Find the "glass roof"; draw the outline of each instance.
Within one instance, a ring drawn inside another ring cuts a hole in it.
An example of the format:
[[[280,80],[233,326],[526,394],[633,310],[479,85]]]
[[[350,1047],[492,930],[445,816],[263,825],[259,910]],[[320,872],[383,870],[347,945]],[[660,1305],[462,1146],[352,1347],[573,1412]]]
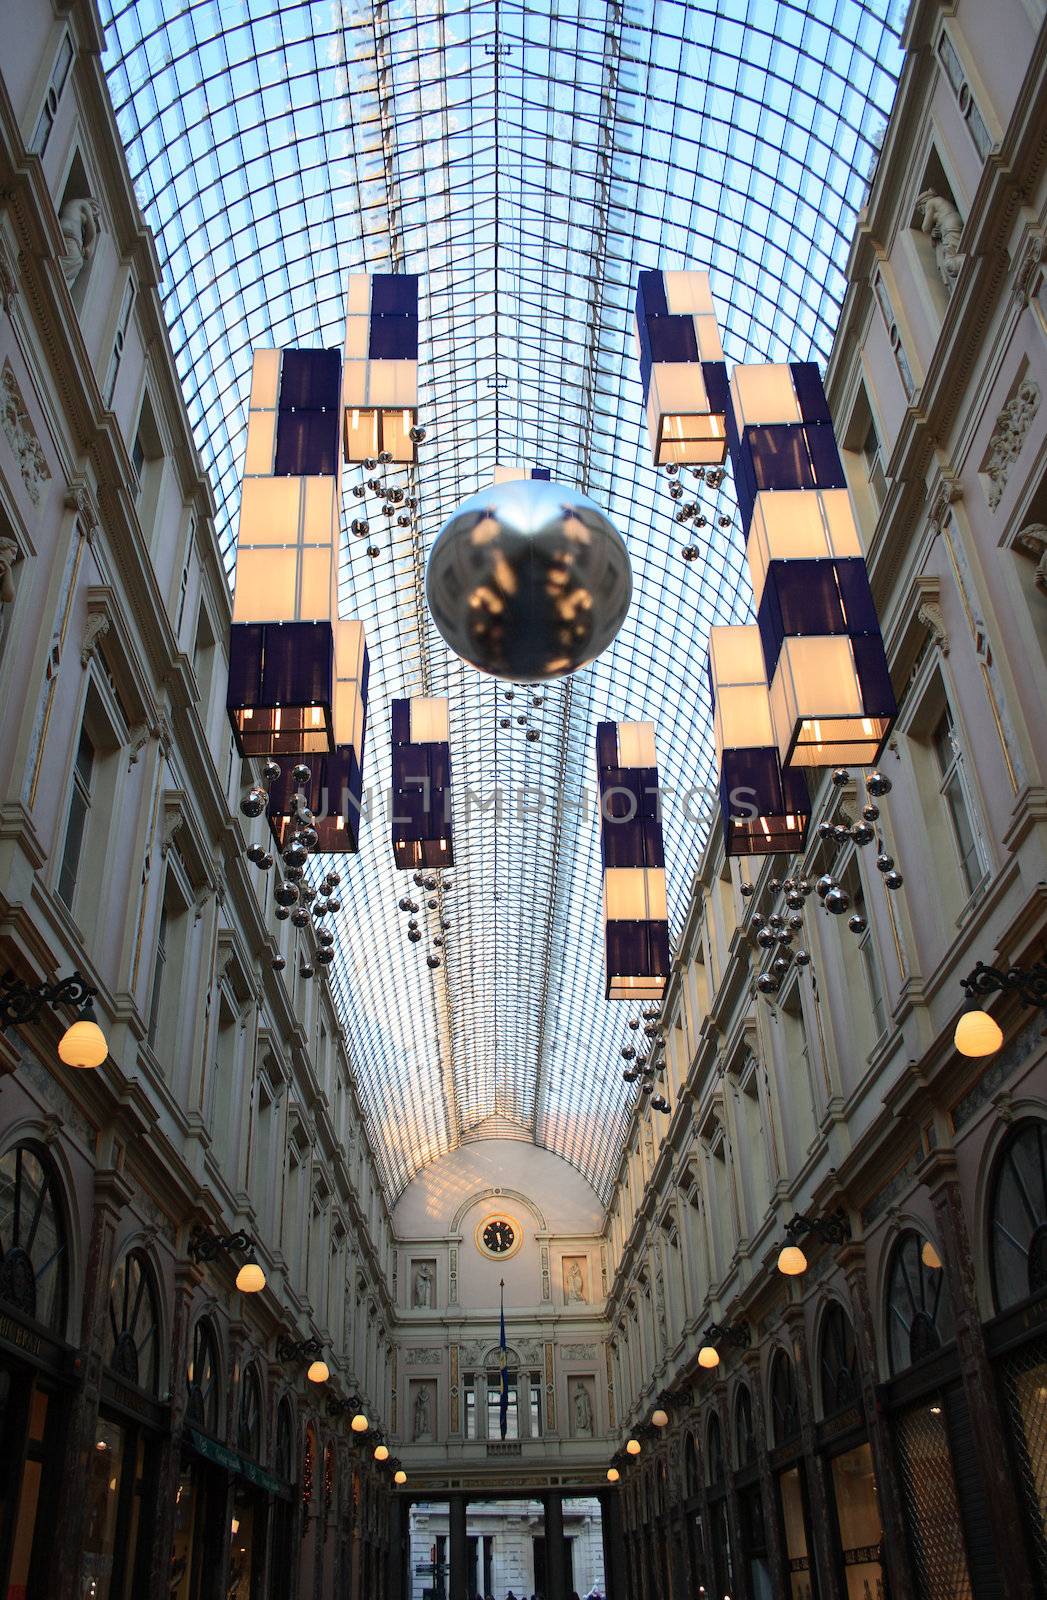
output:
[[[232,568],[252,346],[342,345],[346,276],[353,268],[421,275],[420,415],[429,432],[410,491],[419,502],[410,527],[378,527],[378,557],[346,536],[342,613],[364,619],[372,664],[365,777],[376,802],[358,857],[341,858],[343,909],[332,981],[390,1199],[427,1163],[471,1137],[513,1136],[560,1152],[606,1199],[629,1125],[634,1090],[622,1081],[620,1051],[636,1008],[603,1000],[600,849],[593,805],[595,724],[604,717],[654,720],[665,802],[671,926],[678,932],[713,802],[690,793],[714,782],[705,665],[709,624],[747,619],[751,603],[730,487],[689,481],[706,524],[678,527],[667,479],[652,468],[632,329],[637,271],[708,267],[729,361],[826,359],[842,302],[847,247],[878,151],[901,63],[899,0],[716,0],[513,4],[506,0],[102,0],[108,76],[139,202],[158,239],[167,321],[196,439],[217,496],[219,536]],[[495,463],[545,466],[602,504],[629,544],[635,588],[632,611],[614,645],[590,668],[546,689],[540,706],[466,667],[445,648],[425,609],[423,568],[436,533],[457,502],[491,479]],[[389,784],[389,699],[420,692],[450,696],[457,867],[418,944],[409,944],[398,899],[414,886],[394,869],[382,792]],[[440,968],[426,965],[436,922],[450,919]],[[346,471],[345,527],[361,512]]]

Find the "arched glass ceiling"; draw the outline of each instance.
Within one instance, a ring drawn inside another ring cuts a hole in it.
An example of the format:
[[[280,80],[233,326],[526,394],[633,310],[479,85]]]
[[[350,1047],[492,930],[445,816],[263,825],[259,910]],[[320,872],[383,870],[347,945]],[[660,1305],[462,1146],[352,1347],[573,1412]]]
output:
[[[410,529],[380,529],[378,559],[347,540],[342,589],[343,613],[364,618],[372,663],[366,779],[378,792],[389,784],[389,698],[424,691],[451,696],[457,872],[420,945],[408,945],[384,814],[365,827],[361,855],[342,861],[344,911],[333,983],[391,1196],[423,1165],[464,1140],[495,1133],[533,1141],[566,1156],[606,1197],[628,1126],[631,1093],[619,1071],[629,1008],[604,1002],[599,849],[592,810],[594,725],[601,717],[654,719],[664,785],[671,913],[678,928],[708,821],[708,804],[681,796],[713,781],[704,666],[708,625],[747,617],[750,601],[729,487],[694,486],[705,516],[698,561],[684,564],[667,485],[650,467],[631,324],[637,269],[709,267],[729,360],[827,358],[844,291],[843,264],[900,72],[898,0],[638,0],[540,0],[373,0],[102,0],[110,85],[138,196],[164,262],[162,291],[191,421],[218,500],[220,537],[232,563],[252,345],[341,345],[346,274],[352,268],[419,273],[422,315],[421,412],[430,432],[414,482],[420,506]],[[549,690],[538,708],[466,668],[444,648],[425,611],[422,578],[430,543],[456,502],[490,479],[495,462],[545,465],[601,502],[629,541],[636,589],[632,612],[615,645],[592,667]],[[452,921],[440,969],[425,964],[437,917]],[[518,714],[541,732],[529,743]]]

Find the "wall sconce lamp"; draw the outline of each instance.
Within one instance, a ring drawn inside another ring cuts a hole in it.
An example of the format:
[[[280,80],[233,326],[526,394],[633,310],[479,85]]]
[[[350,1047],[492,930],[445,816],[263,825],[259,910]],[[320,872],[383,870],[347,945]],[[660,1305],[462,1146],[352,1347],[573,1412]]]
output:
[[[806,1255],[797,1242],[801,1238],[812,1233],[825,1244],[841,1245],[851,1238],[850,1223],[845,1211],[841,1207],[825,1218],[812,1217],[802,1214],[794,1215],[785,1226],[786,1243],[779,1254],[777,1264],[779,1272],[786,1276],[799,1276],[807,1270],[808,1263]]]
[[[226,1235],[215,1234],[201,1225],[196,1225],[191,1232],[188,1247],[188,1254],[193,1261],[200,1264],[215,1260],[221,1254],[235,1252],[246,1253],[247,1259],[237,1271],[235,1287],[243,1293],[257,1293],[266,1287],[266,1278],[262,1268],[255,1259],[255,1242],[243,1229]]]
[[[295,1341],[282,1336],[277,1339],[276,1350],[276,1359],[281,1362],[299,1363],[308,1362],[306,1376],[309,1381],[318,1384],[326,1382],[330,1376],[329,1367],[323,1359],[323,1346],[320,1340],[315,1337]]]
[[[704,1341],[697,1358],[699,1366],[706,1370],[714,1370],[720,1363],[719,1346],[728,1345],[741,1349],[748,1348],[751,1342],[751,1331],[748,1323],[743,1320],[730,1324],[714,1322],[707,1328]]]
[[[67,1028],[58,1044],[58,1055],[66,1065],[81,1069],[92,1069],[101,1066],[108,1056],[108,1043],[96,1020],[92,1002],[97,992],[78,971],[51,983],[44,981],[29,985],[8,970],[0,981],[0,1025],[22,1025],[36,1021],[44,1007],[75,1006],[79,1012],[78,1018]]]
[[[954,1045],[958,1052],[972,1058],[985,1057],[999,1050],[1003,1042],[1003,1034],[997,1022],[975,1002],[983,996],[998,992],[1017,995],[1026,1006],[1047,1010],[1047,963],[1039,962],[1028,968],[1013,966],[1005,970],[991,966],[979,961],[971,973],[960,981],[968,1003],[957,1024],[954,1034]]]

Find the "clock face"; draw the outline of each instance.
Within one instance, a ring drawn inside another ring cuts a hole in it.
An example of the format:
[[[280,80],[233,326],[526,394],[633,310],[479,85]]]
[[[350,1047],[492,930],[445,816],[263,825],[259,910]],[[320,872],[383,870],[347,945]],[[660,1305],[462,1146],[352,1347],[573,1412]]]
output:
[[[518,1249],[521,1241],[521,1230],[513,1220],[503,1216],[491,1216],[482,1221],[476,1231],[476,1242],[481,1251],[491,1257],[503,1259],[512,1254]]]

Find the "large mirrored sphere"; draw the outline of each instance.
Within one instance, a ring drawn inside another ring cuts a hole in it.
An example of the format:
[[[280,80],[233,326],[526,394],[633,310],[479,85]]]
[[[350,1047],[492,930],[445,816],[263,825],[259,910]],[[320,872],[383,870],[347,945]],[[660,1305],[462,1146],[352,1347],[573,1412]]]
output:
[[[437,628],[451,649],[479,670],[503,679],[526,682],[559,678],[591,662],[611,644],[627,615],[632,593],[631,569],[624,541],[598,506],[576,489],[547,481],[527,479],[494,484],[464,502],[442,528],[430,555],[426,579],[427,599]]]

